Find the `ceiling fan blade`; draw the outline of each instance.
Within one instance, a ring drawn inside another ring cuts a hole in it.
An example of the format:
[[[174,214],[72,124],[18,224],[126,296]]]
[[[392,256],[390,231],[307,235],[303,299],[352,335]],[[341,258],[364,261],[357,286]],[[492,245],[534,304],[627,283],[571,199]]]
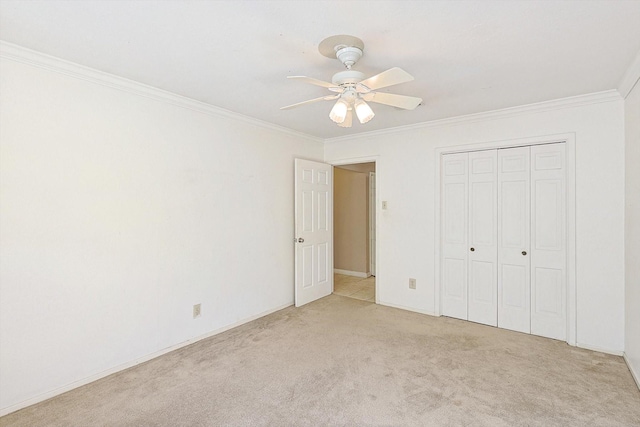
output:
[[[280,110],[286,110],[294,108],[300,106],[320,101],[325,100],[332,100],[336,99],[340,97],[340,94],[335,95],[325,96],[305,101],[290,105],[283,107],[280,108]]]
[[[381,104],[393,106],[399,108],[409,110],[413,110],[422,102],[422,98],[400,95],[381,92],[376,92],[363,95],[362,98],[367,101]]]
[[[289,79],[293,79],[298,80],[318,86],[328,88],[334,88],[338,87],[335,84],[304,76],[290,76],[286,77]]]
[[[371,77],[360,82],[360,84],[365,86],[370,89],[373,90],[411,81],[415,78],[400,68],[395,67]]]

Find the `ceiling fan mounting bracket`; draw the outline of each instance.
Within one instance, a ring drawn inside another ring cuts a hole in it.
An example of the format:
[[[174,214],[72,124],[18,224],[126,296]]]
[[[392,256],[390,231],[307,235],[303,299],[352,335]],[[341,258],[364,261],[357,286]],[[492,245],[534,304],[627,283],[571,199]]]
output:
[[[362,57],[364,46],[364,44],[362,40],[354,36],[346,35],[336,35],[324,39],[319,45],[318,50],[323,56],[334,59],[339,59],[348,70]]]
[[[336,50],[336,56],[343,64],[349,71],[353,65],[361,58],[363,53],[362,50],[356,47],[342,47]]]

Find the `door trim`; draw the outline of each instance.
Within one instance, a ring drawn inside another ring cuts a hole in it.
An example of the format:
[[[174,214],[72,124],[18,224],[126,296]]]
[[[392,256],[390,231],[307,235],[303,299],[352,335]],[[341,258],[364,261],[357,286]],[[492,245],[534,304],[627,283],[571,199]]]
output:
[[[441,163],[443,154],[516,147],[557,143],[565,143],[566,151],[566,178],[567,262],[567,305],[566,309],[567,317],[567,344],[576,346],[577,323],[576,318],[577,307],[576,292],[576,233],[575,150],[575,133],[567,133],[498,141],[490,141],[477,143],[435,148],[435,198],[434,202],[435,216],[435,255],[434,270],[435,296],[434,315],[442,316],[441,251]]]
[[[329,164],[333,166],[347,165],[352,164],[368,163],[372,162],[376,164],[375,184],[376,186],[376,208],[380,205],[380,189],[379,185],[380,181],[378,169],[380,156],[377,155],[373,156],[368,156],[335,160],[327,162]],[[380,296],[380,279],[381,277],[379,259],[379,239],[376,238],[376,246],[375,250],[376,254],[375,259],[376,266],[375,287],[375,303],[379,304]],[[376,216],[376,237],[379,235],[380,209],[376,209],[375,216]],[[331,256],[333,257],[333,252]]]
[[[369,211],[369,261],[369,274],[375,276],[376,276],[376,244],[371,245],[372,235],[374,242],[377,242],[376,236],[377,224],[376,219],[377,207],[377,203],[375,196],[377,193],[375,186],[376,172],[369,172],[369,189],[368,187],[369,197],[368,205]],[[373,191],[374,198],[370,198]]]

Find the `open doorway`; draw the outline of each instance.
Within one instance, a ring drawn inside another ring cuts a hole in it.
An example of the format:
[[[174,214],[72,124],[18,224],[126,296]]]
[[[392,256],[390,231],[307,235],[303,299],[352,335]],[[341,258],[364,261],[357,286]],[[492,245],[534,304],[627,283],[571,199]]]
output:
[[[375,185],[375,162],[353,164],[337,165],[334,168],[334,293],[340,295],[371,302],[375,302],[375,277],[376,271],[375,258],[375,239],[376,200]]]

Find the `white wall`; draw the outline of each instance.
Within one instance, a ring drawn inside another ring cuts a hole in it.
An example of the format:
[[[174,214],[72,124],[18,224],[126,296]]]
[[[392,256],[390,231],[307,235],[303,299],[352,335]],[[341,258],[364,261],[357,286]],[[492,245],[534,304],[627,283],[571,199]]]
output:
[[[625,251],[626,257],[626,302],[625,356],[640,388],[640,254],[640,100],[640,79],[625,100],[625,125],[626,143],[625,147],[626,169]]]
[[[0,413],[4,413],[120,366],[232,324],[293,303],[293,157],[322,160],[323,144],[304,137],[217,114],[208,114],[2,58],[0,97],[0,192],[2,207],[0,222]],[[202,318],[192,319],[192,304],[202,303]]]
[[[528,108],[496,114],[489,114],[389,132],[368,134],[326,142],[325,161],[331,162],[379,155],[377,163],[378,200],[388,200],[388,210],[379,210],[377,279],[380,303],[434,314],[435,296],[435,240],[436,148],[476,143],[535,137],[554,134],[576,133],[576,173],[577,345],[621,354],[624,349],[624,189],[625,180],[623,99],[615,95],[589,96],[570,102],[550,103],[548,108]],[[408,277],[417,278],[417,290],[411,290],[408,286]]]

